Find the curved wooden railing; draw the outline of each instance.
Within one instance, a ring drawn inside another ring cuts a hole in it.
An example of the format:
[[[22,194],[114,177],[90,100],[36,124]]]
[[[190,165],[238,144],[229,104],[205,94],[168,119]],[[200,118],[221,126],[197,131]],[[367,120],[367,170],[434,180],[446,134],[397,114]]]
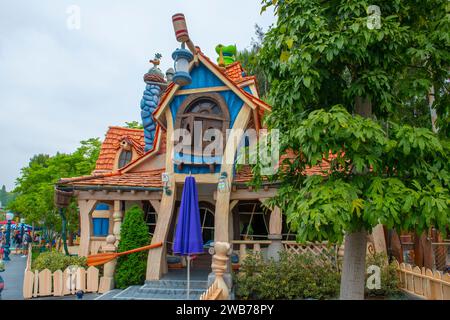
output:
[[[215,274],[215,279],[211,286],[200,296],[200,300],[229,300],[229,289],[223,277],[227,267],[228,256],[230,251],[230,244],[225,242],[214,242],[214,252],[213,261],[211,266],[213,271]]]

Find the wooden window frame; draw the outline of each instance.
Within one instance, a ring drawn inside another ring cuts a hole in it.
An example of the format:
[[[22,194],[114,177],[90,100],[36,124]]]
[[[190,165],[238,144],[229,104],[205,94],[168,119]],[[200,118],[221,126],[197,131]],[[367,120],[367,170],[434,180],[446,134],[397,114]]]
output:
[[[208,119],[219,121],[222,121],[222,126],[221,131],[223,139],[223,150],[226,145],[226,131],[229,127],[230,123],[230,116],[229,111],[224,99],[221,95],[217,93],[212,92],[210,93],[204,93],[192,94],[187,97],[183,102],[180,107],[177,113],[175,123],[175,129],[181,128],[181,124],[183,119],[187,118],[191,119],[192,128],[194,123],[195,118]],[[222,112],[222,116],[203,115],[201,114],[196,115],[195,113],[190,114],[185,111],[193,105],[197,100],[201,100],[203,99],[213,101],[220,108]],[[201,155],[196,154],[192,149],[190,154],[188,155],[201,156]],[[192,136],[191,141],[195,138]],[[204,148],[202,144],[202,152]]]

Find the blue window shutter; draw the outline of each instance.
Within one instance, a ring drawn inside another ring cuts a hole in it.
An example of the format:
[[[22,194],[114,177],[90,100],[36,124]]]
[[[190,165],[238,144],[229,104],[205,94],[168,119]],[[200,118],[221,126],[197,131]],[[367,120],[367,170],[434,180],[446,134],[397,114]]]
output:
[[[101,227],[102,227],[101,223],[101,219],[99,218],[93,218],[93,235],[96,236],[101,236]]]
[[[106,236],[108,235],[109,227],[109,220],[108,218],[104,218],[102,222],[102,235]]]
[[[109,231],[109,219],[107,218],[93,218],[93,235],[98,237],[107,236]]]

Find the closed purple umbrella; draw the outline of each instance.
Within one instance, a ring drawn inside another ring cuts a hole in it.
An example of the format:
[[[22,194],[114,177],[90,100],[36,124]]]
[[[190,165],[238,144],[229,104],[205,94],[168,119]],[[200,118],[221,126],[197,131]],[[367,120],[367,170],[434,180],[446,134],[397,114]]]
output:
[[[190,278],[190,255],[199,254],[203,253],[203,246],[202,233],[200,221],[200,215],[198,201],[198,195],[195,178],[189,175],[185,180],[182,196],[178,219],[173,247],[173,253],[187,256],[188,276],[188,281],[187,296],[189,300]]]

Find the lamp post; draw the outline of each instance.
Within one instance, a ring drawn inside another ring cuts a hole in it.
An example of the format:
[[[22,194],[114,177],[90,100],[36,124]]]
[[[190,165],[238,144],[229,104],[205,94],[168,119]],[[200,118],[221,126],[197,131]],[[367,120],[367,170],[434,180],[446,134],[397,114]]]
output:
[[[10,244],[11,226],[11,222],[14,217],[14,215],[11,211],[6,214],[7,224],[6,237],[6,241],[4,249],[4,261],[10,261],[9,255],[10,253]]]

